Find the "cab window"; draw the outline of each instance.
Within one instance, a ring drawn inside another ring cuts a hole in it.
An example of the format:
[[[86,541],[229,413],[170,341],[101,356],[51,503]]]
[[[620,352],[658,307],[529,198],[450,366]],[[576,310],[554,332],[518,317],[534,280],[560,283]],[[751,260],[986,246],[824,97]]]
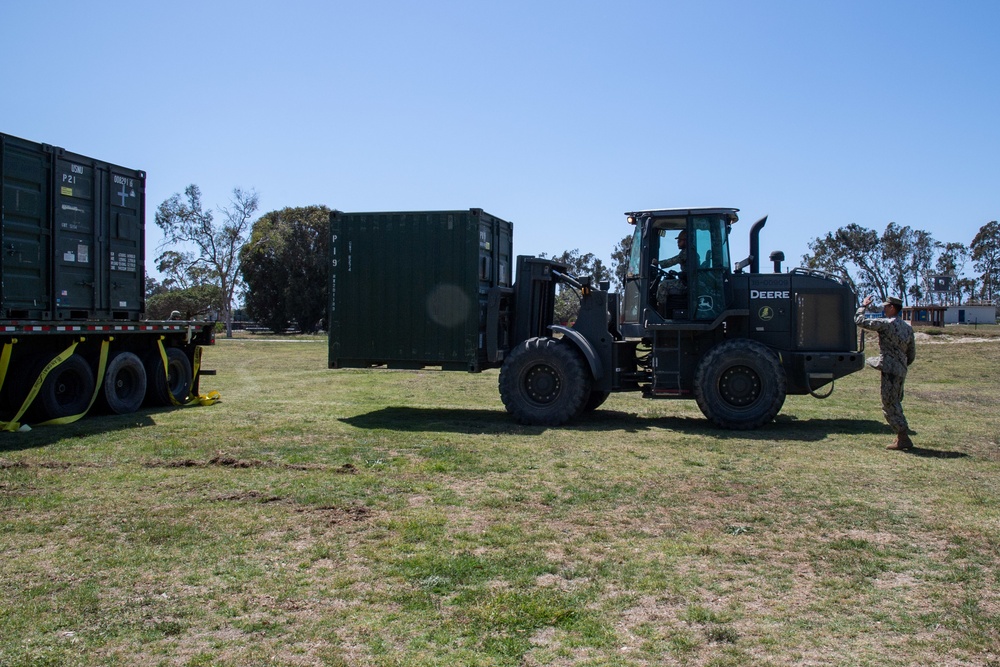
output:
[[[640,299],[640,284],[639,280],[641,265],[642,228],[641,223],[637,225],[632,238],[629,259],[624,287],[623,314],[623,322],[639,322],[641,308]]]

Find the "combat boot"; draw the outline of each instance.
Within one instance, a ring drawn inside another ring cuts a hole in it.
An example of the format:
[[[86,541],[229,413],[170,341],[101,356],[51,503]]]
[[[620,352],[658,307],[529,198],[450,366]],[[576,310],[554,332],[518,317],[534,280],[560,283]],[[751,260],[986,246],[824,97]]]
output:
[[[887,447],[888,450],[898,450],[902,451],[912,449],[914,445],[908,434],[904,432],[898,434],[895,442]]]

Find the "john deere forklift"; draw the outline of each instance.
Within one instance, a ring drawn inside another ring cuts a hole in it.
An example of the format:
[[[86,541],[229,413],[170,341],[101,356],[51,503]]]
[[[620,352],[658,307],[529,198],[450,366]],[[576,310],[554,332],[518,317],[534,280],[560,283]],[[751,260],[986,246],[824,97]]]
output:
[[[516,420],[524,424],[559,425],[600,406],[612,392],[635,391],[649,398],[695,399],[706,416],[721,428],[754,429],[774,420],[788,394],[828,395],[835,379],[861,369],[864,361],[853,318],[858,297],[847,282],[830,274],[802,269],[782,273],[780,253],[773,253],[774,273],[760,273],[759,234],[766,217],[750,229],[750,256],[731,267],[729,237],[739,211],[731,207],[631,211],[626,220],[635,227],[623,295],[585,276],[570,276],[566,265],[547,258],[519,256],[512,260],[512,225],[481,210],[355,213],[331,212],[329,367],[439,368],[475,372],[500,367],[499,388],[503,403]],[[559,283],[580,293],[580,311],[574,325],[553,324],[555,293]]]
[[[695,399],[708,420],[725,429],[755,429],[774,420],[788,394],[829,395],[836,379],[864,368],[863,337],[860,344],[853,318],[858,296],[845,280],[827,273],[799,268],[781,272],[782,253],[772,253],[774,273],[760,273],[759,234],[767,218],[755,222],[750,231],[750,256],[731,267],[729,237],[738,208],[689,208],[627,212],[627,221],[635,227],[623,296],[610,292],[608,284],[594,285],[589,278],[568,275],[564,267],[539,258],[519,257],[517,277],[513,290],[494,289],[490,301],[494,326],[508,310],[513,327],[486,328],[494,361],[502,361],[498,385],[504,406],[520,424],[559,425],[601,405],[612,392],[637,391],[647,398]],[[555,284],[561,282],[580,292],[580,312],[574,325],[550,325]],[[504,353],[502,337],[511,330],[509,353]],[[511,293],[511,302],[504,308],[504,293]]]

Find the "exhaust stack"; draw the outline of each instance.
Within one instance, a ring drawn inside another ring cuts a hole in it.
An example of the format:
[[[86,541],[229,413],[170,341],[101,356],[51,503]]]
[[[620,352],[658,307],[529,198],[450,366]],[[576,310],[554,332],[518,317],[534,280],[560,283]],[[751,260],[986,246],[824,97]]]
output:
[[[751,266],[751,274],[759,273],[760,257],[760,252],[759,235],[761,230],[765,225],[768,216],[764,216],[752,225],[750,232],[750,244]]]

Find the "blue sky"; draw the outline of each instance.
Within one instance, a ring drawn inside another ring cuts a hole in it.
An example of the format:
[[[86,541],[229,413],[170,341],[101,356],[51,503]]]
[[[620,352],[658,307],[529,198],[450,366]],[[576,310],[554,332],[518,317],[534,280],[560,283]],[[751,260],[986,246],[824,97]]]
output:
[[[225,205],[233,186],[258,189],[262,211],[319,203],[346,211],[480,208],[513,222],[516,254],[556,253],[575,248],[609,259],[614,244],[629,232],[624,211],[699,205],[740,207],[742,220],[733,231],[733,258],[746,255],[749,226],[757,217],[770,216],[761,238],[765,254],[781,248],[794,266],[810,240],[851,222],[882,231],[890,221],[929,231],[936,240],[969,243],[980,227],[1000,214],[1000,1],[919,2],[653,1],[336,2],[186,1],[125,3],[0,0],[0,61],[4,65],[0,131],[147,171],[147,267],[152,267],[159,239],[151,218],[158,203],[195,182],[208,204]]]

